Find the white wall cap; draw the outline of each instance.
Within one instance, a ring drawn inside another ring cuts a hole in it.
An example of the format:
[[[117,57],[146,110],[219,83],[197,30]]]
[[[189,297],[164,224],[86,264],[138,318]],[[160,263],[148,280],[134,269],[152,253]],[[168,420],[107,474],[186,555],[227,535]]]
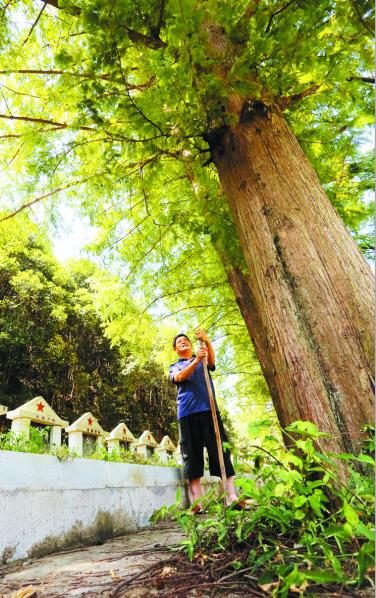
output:
[[[5,415],[8,410],[8,407],[4,406],[5,405],[0,405],[0,416],[3,415]]]
[[[41,396],[38,396],[25,403],[19,407],[7,413],[6,417],[12,420],[20,418],[29,418],[31,421],[47,425],[53,425],[63,427],[67,426],[69,422],[61,419],[49,405],[45,399]]]

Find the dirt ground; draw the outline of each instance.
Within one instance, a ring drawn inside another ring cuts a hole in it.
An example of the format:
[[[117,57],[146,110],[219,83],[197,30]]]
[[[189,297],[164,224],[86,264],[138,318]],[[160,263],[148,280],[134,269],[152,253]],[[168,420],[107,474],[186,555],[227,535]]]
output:
[[[59,598],[68,597],[141,598],[157,597],[170,598],[262,598],[266,596],[257,583],[257,578],[245,575],[242,582],[230,564],[235,555],[223,555],[214,568],[222,573],[216,575],[212,565],[200,565],[200,559],[190,562],[184,555],[177,551],[178,546],[185,536],[179,527],[168,522],[160,524],[109,540],[100,545],[78,548],[49,555],[44,557],[0,565],[0,598]],[[362,591],[350,590],[343,593],[336,588],[329,591],[309,592],[309,595],[323,598],[343,596],[354,598],[371,598],[374,594],[371,588]]]
[[[84,547],[43,557],[0,566],[0,598],[82,597],[97,597],[110,598],[110,594],[123,579],[133,576],[154,563],[170,559],[174,554],[171,549],[178,545],[184,536],[180,528],[171,524],[162,523],[152,528],[145,528],[136,532],[110,540],[99,546]],[[155,594],[147,588],[136,588],[127,593],[123,591],[121,595],[130,597],[149,596]]]

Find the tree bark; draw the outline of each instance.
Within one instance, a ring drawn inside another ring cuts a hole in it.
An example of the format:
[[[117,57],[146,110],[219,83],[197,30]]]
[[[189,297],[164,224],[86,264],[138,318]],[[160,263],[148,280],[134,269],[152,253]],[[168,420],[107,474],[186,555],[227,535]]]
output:
[[[373,356],[373,277],[370,269],[322,188],[316,175],[278,108],[267,108],[259,103],[245,107],[235,98],[230,103],[231,110],[238,115],[238,124],[209,140],[213,159],[232,210],[250,277],[235,268],[227,273],[257,353],[281,424],[285,426],[297,419],[314,421],[320,429],[334,435],[330,446],[336,450],[353,451],[357,449],[362,425],[373,420],[374,363]]]

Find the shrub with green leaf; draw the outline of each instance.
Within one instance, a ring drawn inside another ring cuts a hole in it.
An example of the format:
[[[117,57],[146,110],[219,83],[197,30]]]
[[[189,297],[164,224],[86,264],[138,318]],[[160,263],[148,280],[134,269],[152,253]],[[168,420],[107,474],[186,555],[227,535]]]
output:
[[[13,431],[9,431],[0,435],[0,450],[31,453],[48,454],[55,456],[61,461],[81,457],[74,451],[70,450],[67,445],[49,447],[49,427],[37,428],[31,426],[29,430],[29,437],[24,433],[16,435]],[[135,464],[174,467],[179,467],[175,459],[171,457],[167,462],[162,462],[156,453],[147,458],[139,454],[129,451],[123,450],[108,452],[105,447],[97,447],[91,455],[84,456],[84,458],[103,461]]]
[[[179,502],[169,508],[165,507],[154,514],[153,521],[170,516],[179,523],[187,534],[184,546],[190,561],[198,554],[214,559],[225,551],[233,555],[233,570],[244,570],[244,583],[248,578],[256,581],[263,591],[274,596],[286,596],[291,592],[302,594],[316,590],[314,586],[346,586],[354,590],[365,584],[372,584],[374,560],[374,483],[373,476],[374,460],[370,455],[372,427],[364,431],[368,436],[359,455],[344,454],[340,455],[327,454],[319,449],[320,438],[324,435],[311,422],[295,422],[284,431],[292,444],[288,449],[278,441],[268,438],[268,450],[261,447],[255,449],[251,464],[244,464],[243,470],[249,471],[236,481],[242,497],[251,509],[238,511],[228,507],[212,493],[204,497],[203,504],[207,515],[203,518],[193,517],[190,510],[183,510]]]

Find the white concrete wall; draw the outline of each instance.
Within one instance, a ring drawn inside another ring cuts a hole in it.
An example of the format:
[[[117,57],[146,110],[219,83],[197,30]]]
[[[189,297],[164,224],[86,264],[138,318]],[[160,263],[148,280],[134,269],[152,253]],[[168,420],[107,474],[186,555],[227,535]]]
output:
[[[55,552],[60,549],[76,546],[82,543],[95,543],[140,527],[148,525],[150,516],[156,508],[175,503],[177,487],[182,486],[183,497],[186,497],[182,470],[177,468],[106,462],[78,458],[60,462],[54,456],[4,451],[0,451],[0,560],[11,560]]]

